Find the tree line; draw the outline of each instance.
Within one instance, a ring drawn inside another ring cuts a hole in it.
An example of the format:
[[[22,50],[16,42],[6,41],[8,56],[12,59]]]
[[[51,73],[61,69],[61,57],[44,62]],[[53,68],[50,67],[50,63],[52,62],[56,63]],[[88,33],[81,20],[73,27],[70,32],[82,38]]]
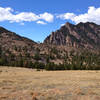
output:
[[[13,55],[10,51],[8,56],[7,57],[6,53],[3,52],[1,48],[0,49],[0,65],[3,66],[9,66],[20,67],[31,68],[41,70],[43,69],[48,70],[53,70],[51,71],[56,70],[100,70],[100,54],[96,55],[98,54],[94,54],[92,53],[86,52],[79,54],[73,55],[73,53],[70,54],[71,58],[71,59],[70,61],[68,57],[66,54],[63,58],[64,62],[61,64],[56,64],[53,62],[49,62],[51,61],[49,60],[54,58],[50,56],[50,55],[46,57],[46,63],[43,63],[38,60],[41,60],[41,56],[40,58],[38,51],[33,58],[34,60],[35,58],[35,62],[34,62],[31,60],[30,60],[29,56],[25,57],[22,57],[21,53],[17,58],[14,54]],[[53,52],[58,54],[57,51],[56,52],[54,48]]]

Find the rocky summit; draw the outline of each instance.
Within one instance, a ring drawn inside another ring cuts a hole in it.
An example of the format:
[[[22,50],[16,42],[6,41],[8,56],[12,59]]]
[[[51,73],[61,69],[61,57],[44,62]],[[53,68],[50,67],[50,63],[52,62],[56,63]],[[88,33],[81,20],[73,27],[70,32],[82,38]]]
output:
[[[44,41],[44,43],[54,45],[61,45],[69,47],[82,48],[96,49],[100,49],[100,25],[95,25],[97,24],[89,22],[85,23],[82,23],[82,22],[76,25],[71,24],[67,22],[67,23],[58,30],[54,32],[50,33],[52,34],[48,36]]]

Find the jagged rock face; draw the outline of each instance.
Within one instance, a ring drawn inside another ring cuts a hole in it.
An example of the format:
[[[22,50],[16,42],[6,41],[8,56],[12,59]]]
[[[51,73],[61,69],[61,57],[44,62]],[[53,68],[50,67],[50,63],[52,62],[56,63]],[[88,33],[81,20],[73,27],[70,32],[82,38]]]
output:
[[[45,39],[44,42],[45,44],[58,45],[62,45],[72,47],[78,47],[93,48],[99,48],[100,50],[100,25],[97,25],[93,23],[88,22],[86,23],[80,23],[76,25],[75,25],[68,23],[67,23],[58,30],[56,32],[52,32],[52,34]]]

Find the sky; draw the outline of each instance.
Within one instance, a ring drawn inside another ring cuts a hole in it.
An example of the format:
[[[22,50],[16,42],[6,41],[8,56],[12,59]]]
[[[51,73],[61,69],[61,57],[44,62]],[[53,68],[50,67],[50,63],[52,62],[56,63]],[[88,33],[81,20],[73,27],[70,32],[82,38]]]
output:
[[[72,24],[77,24],[81,22],[93,22],[100,25],[100,0],[0,0],[0,26],[1,26],[16,33],[20,35],[28,38],[37,42],[39,42],[37,41],[43,42],[46,37],[51,34],[51,32],[55,31],[58,29],[67,22],[74,23]]]

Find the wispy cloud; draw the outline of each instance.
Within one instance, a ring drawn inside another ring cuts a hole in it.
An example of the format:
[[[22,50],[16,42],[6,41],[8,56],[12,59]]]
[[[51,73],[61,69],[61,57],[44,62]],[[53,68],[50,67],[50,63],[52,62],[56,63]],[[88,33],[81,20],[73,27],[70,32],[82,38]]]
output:
[[[40,24],[44,24],[42,25],[48,24],[42,21],[38,21],[35,23]]]
[[[63,19],[66,20],[70,20],[76,23],[76,24],[80,22],[93,22],[99,24],[100,24],[100,8],[95,8],[94,6],[90,6],[92,7],[89,7],[87,12],[86,13],[77,15],[73,13],[66,13],[58,15],[57,14],[57,18]]]
[[[66,24],[61,24],[61,27],[65,25]]]
[[[12,9],[13,8],[8,7],[6,8],[0,7],[0,21],[9,21],[11,23],[15,22],[20,23],[27,22],[38,21],[35,23],[39,23],[44,24],[43,21],[39,21],[39,20],[43,20],[47,22],[53,22],[54,18],[53,14],[46,12],[45,12],[42,14],[38,14],[38,15],[32,12],[18,12],[17,14],[13,14],[17,12]]]

